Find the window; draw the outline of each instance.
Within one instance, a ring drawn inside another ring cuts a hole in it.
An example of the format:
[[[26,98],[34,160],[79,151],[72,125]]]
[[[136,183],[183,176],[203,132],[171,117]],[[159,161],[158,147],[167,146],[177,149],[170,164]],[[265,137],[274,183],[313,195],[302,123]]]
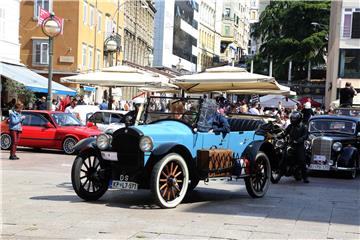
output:
[[[101,32],[102,28],[102,16],[101,12],[98,12],[97,23],[97,31],[100,32]]]
[[[230,26],[225,26],[224,29],[224,34],[225,36],[229,36],[230,34]]]
[[[82,47],[82,66],[85,67],[86,67],[86,59],[87,55],[86,57],[87,52],[87,48],[86,44],[83,44]]]
[[[98,49],[97,48],[96,55],[96,69],[100,69],[101,66],[100,62],[101,64],[101,51]]]
[[[88,68],[91,69],[92,69],[93,65],[93,47],[89,46],[89,64]]]
[[[48,121],[42,116],[37,114],[28,113],[24,113],[25,118],[23,122],[23,125],[26,126],[44,126],[46,125]]]
[[[360,78],[360,49],[340,49],[339,73],[339,77],[344,78]]]
[[[115,123],[123,123],[122,119],[124,118],[120,115],[118,114],[111,114],[111,117],[110,124]]]
[[[341,34],[343,38],[351,38],[356,39],[360,38],[360,9],[345,8],[343,13],[342,26]]]
[[[34,18],[37,18],[39,14],[39,7],[40,7],[50,12],[52,11],[52,0],[34,0]]]
[[[87,8],[88,6],[86,1],[84,1],[83,4],[83,23],[86,24],[87,22],[87,10],[88,12]]]
[[[0,8],[0,39],[5,39],[6,34],[5,25],[5,8]]]
[[[34,40],[33,43],[33,50],[32,59],[33,65],[47,65],[48,63],[48,56],[49,52],[48,45],[48,40]]]
[[[112,23],[111,19],[107,16],[106,17],[106,23],[105,21],[106,26],[104,27],[106,27],[105,34],[105,38],[109,37],[111,35],[112,31]]]
[[[230,8],[225,8],[224,15],[226,17],[230,17]]]
[[[90,16],[89,23],[90,27],[93,27],[94,25],[94,17],[95,19],[94,11],[94,7],[90,5],[89,9],[90,7],[90,14],[89,18]]]

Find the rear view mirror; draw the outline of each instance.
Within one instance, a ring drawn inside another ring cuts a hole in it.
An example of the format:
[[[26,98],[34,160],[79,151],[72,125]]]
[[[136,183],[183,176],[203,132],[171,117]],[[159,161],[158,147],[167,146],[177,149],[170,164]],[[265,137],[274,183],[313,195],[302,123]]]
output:
[[[54,126],[49,122],[47,122],[45,126],[47,128],[54,128]]]
[[[94,126],[94,123],[92,122],[87,122],[86,126],[90,128]]]

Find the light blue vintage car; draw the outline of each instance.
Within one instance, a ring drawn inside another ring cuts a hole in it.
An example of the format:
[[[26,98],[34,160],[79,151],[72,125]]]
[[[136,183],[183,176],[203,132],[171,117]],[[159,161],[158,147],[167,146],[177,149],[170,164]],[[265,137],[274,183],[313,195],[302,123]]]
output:
[[[230,133],[212,131],[212,120],[217,110],[216,102],[212,100],[188,98],[168,98],[150,97],[145,107],[139,111],[136,121],[139,125],[126,127],[118,130],[111,134],[103,134],[95,138],[86,139],[78,144],[79,153],[74,161],[72,169],[72,183],[75,191],[80,198],[89,201],[97,200],[110,188],[115,189],[136,190],[140,188],[150,189],[157,204],[163,208],[169,208],[176,207],[184,198],[186,193],[194,189],[200,180],[230,180],[240,178],[244,179],[248,193],[253,197],[263,197],[269,188],[271,171],[271,162],[275,161],[273,146],[264,139],[264,134],[259,131],[264,121],[246,118],[229,118]]]

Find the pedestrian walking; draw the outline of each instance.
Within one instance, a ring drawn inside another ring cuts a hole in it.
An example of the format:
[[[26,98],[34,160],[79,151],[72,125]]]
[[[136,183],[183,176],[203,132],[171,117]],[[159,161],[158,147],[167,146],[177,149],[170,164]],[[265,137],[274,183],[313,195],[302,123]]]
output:
[[[12,140],[12,144],[10,150],[10,155],[9,159],[12,160],[16,160],[20,159],[16,156],[16,151],[18,143],[20,139],[20,135],[22,131],[22,122],[25,118],[26,117],[21,115],[21,112],[23,108],[23,104],[21,103],[16,103],[15,106],[14,110],[10,112],[9,119],[9,125],[10,133]]]

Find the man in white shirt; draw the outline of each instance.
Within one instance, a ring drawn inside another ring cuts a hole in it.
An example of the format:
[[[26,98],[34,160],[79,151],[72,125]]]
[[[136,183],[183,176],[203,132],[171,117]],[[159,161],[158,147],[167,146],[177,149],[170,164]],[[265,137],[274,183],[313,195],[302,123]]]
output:
[[[251,106],[252,106],[249,110],[249,114],[256,115],[260,115],[260,113],[258,109],[259,106],[257,102],[253,102]]]
[[[66,107],[64,112],[66,113],[70,113],[75,115],[75,114],[74,110],[77,104],[77,100],[75,99],[73,99],[70,104],[70,106]]]

